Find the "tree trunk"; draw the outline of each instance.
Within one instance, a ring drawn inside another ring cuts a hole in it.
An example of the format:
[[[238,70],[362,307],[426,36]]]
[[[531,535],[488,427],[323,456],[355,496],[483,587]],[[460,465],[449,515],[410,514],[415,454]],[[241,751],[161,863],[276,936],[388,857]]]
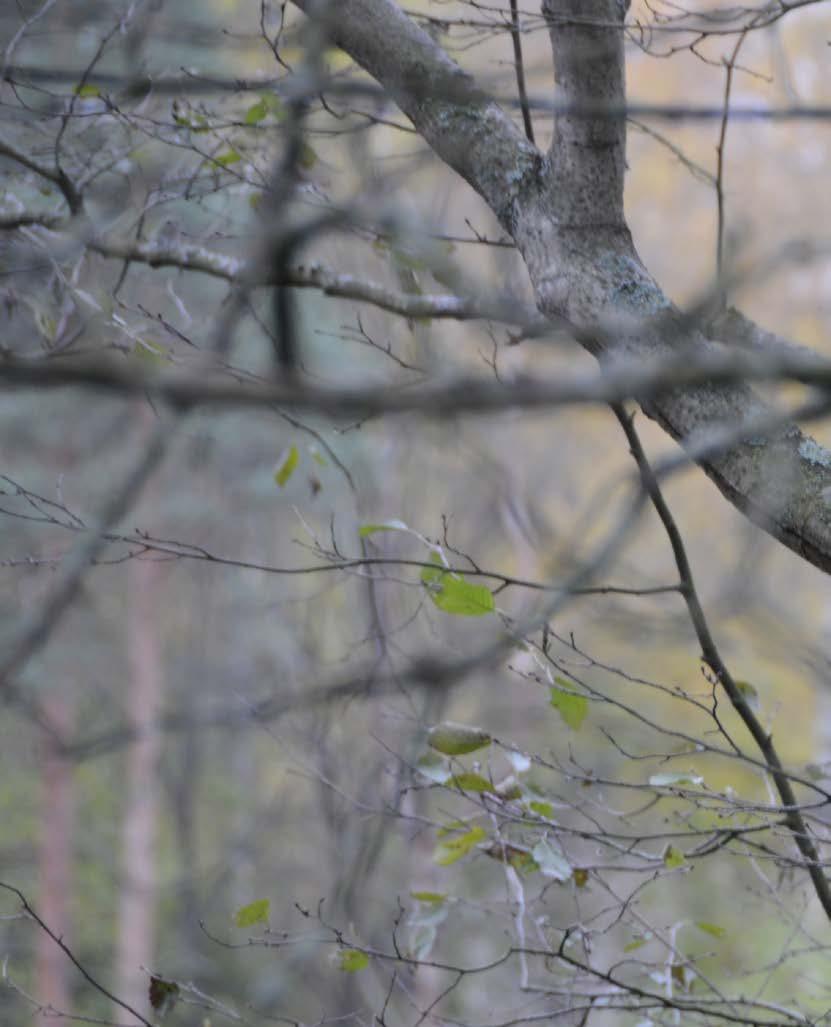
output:
[[[160,799],[158,764],[161,747],[160,737],[151,727],[161,707],[163,682],[156,614],[158,582],[161,568],[157,562],[135,559],[130,566],[127,638],[130,673],[127,701],[127,718],[137,737],[127,754],[126,791],[122,837],[122,869],[116,973],[116,995],[142,1012],[149,1012],[147,996],[149,980],[144,970],[152,967],[154,955],[155,907],[157,882],[155,850]],[[123,1023],[124,1011],[118,1008],[117,1015]]]
[[[52,695],[45,701],[43,712],[55,734],[45,736],[43,744],[43,792],[39,857],[39,912],[45,922],[58,937],[69,937],[69,901],[72,871],[72,832],[74,815],[72,765],[62,754],[59,740],[68,738],[72,727],[74,708],[73,698],[66,689]],[[65,1015],[71,1015],[71,994],[68,977],[69,963],[64,953],[45,932],[39,931],[37,939],[35,995],[42,1005]],[[54,1027],[56,1016],[40,1011],[35,1020],[37,1027]]]

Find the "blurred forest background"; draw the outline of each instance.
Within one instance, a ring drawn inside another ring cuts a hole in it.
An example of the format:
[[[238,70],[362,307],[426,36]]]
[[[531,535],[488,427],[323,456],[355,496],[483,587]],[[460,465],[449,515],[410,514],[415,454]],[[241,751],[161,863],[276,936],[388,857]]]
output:
[[[709,706],[711,691],[681,598],[670,593],[574,595],[557,610],[544,641],[517,645],[442,688],[407,679],[412,660],[464,658],[538,615],[547,592],[510,584],[486,616],[454,616],[436,600],[423,564],[437,561],[512,578],[550,585],[569,580],[621,520],[634,468],[623,433],[608,408],[587,405],[473,414],[330,417],[307,410],[210,406],[172,414],[149,397],[5,386],[0,414],[0,558],[3,659],[11,658],[114,496],[150,451],[157,457],[55,624],[5,683],[0,740],[0,881],[19,890],[50,930],[41,929],[10,891],[2,895],[0,1023],[142,1023],[113,994],[151,1023],[520,1023],[553,1016],[567,984],[575,994],[570,1024],[702,1023],[619,991],[602,978],[580,983],[556,959],[500,958],[511,945],[542,951],[561,942],[669,998],[732,991],[759,1001],[742,1022],[821,1022],[830,1007],[827,924],[774,816],[769,781],[760,764],[711,754],[653,729],[648,721],[712,740]],[[286,104],[249,83],[300,75],[310,55],[305,19],[290,5],[217,0],[19,2],[0,11],[0,206],[5,228],[25,209],[44,218],[0,233],[0,319],[4,356],[62,362],[105,352],[127,369],[190,371],[214,348],[220,381],[248,383],[275,375],[270,289],[234,290],[218,277],[122,260],[51,236],[62,190],[14,156],[51,166],[55,150],[87,191],[89,216],[112,237],[203,246],[240,261],[255,252],[271,208],[263,194],[291,134]],[[466,289],[534,300],[522,262],[479,197],[436,159],[391,103],[363,117],[339,95],[306,111],[292,204],[306,216],[340,203],[360,211],[353,224],[310,240],[299,257],[416,296]],[[665,483],[718,644],[788,766],[819,782],[831,772],[831,594],[827,577],[745,521],[695,467]],[[303,380],[404,394],[418,384],[466,375],[489,381],[596,365],[564,337],[513,341],[504,324],[396,317],[371,305],[302,288],[291,292]],[[716,268],[718,119],[643,117],[628,124],[626,210],[639,252],[672,299],[682,306],[711,287]],[[797,239],[826,243],[831,214],[829,120],[728,121],[722,168],[726,249],[740,263]],[[829,4],[816,2],[745,36],[732,71],[731,105],[775,108],[831,105]],[[633,28],[626,41],[629,102],[720,107],[737,36],[639,38]],[[743,280],[729,299],[759,321],[831,358],[831,262],[827,257]],[[514,97],[516,85],[509,4],[409,1],[407,9],[498,97]],[[592,584],[648,591],[679,577],[658,519],[650,509]],[[551,97],[550,41],[535,3],[519,3],[528,94]],[[192,78],[192,93],[148,89],[116,102],[106,75]],[[430,726],[449,721],[481,729],[480,744],[426,743]],[[762,831],[758,850],[739,840],[694,854],[719,824]],[[640,413],[635,422],[652,459],[678,448]],[[681,8],[634,3],[626,24],[658,25]],[[368,82],[341,51],[324,53],[330,72]],[[734,713],[716,711],[743,751],[752,751]],[[534,112],[537,145],[548,146],[551,117]],[[368,557],[407,563],[336,566]],[[831,427],[819,422],[809,430],[831,444]],[[732,3],[706,6],[734,18]],[[329,702],[318,691],[345,682]]]

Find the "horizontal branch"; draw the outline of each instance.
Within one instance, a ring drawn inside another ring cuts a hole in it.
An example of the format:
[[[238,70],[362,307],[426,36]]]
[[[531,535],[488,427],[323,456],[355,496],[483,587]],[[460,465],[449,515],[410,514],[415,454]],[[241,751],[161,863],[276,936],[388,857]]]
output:
[[[105,257],[145,264],[153,268],[168,267],[206,274],[232,283],[253,286],[287,286],[321,290],[325,295],[367,303],[392,313],[407,317],[465,320],[484,319],[519,325],[531,332],[551,331],[554,326],[550,319],[541,317],[536,310],[508,296],[488,298],[468,297],[451,294],[409,294],[352,274],[333,271],[318,263],[288,267],[278,279],[271,264],[251,266],[249,262],[200,246],[189,244],[162,245],[152,241],[123,242],[93,238],[87,244],[91,250]]]
[[[176,406],[219,405],[242,407],[276,405],[337,417],[414,413],[444,415],[581,404],[605,404],[633,399],[646,404],[683,390],[747,382],[795,381],[829,390],[828,406],[831,406],[831,361],[816,356],[809,359],[801,356],[770,358],[753,353],[714,346],[712,348],[604,365],[597,371],[576,373],[545,380],[519,376],[510,384],[466,377],[434,386],[338,389],[295,382],[228,382],[212,376],[188,376],[178,373],[150,373],[123,360],[56,359],[0,361],[0,383],[46,388],[86,387],[130,395],[149,393]],[[742,422],[749,434],[764,434],[765,424],[781,425],[782,414],[762,406],[739,423],[734,416],[711,424],[686,440],[693,447],[724,427],[740,434]],[[788,436],[801,438],[807,455],[814,463],[831,469],[831,454],[816,443],[789,430]],[[761,438],[750,443],[763,447]]]

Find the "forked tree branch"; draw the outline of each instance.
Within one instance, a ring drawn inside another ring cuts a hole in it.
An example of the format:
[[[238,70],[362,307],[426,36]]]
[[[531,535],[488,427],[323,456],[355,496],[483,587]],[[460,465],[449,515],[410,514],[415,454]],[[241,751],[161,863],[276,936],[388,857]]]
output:
[[[383,86],[440,158],[467,181],[486,202],[522,252],[541,312],[571,322],[582,344],[601,359],[655,360],[689,346],[697,354],[714,345],[701,333],[689,330],[637,255],[623,212],[624,125],[621,119],[587,115],[600,99],[616,111],[625,105],[622,31],[624,6],[616,0],[543,0],[543,11],[549,21],[560,109],[578,111],[557,116],[552,150],[545,155],[532,146],[508,115],[391,0],[340,0],[327,28],[335,42]],[[823,570],[831,571],[831,506],[825,498],[831,489],[831,453],[804,436],[796,425],[789,425],[770,439],[749,438],[699,464],[735,506],[789,548]],[[768,406],[748,387],[741,383],[685,388],[644,403],[644,410],[681,443],[716,423],[763,418]],[[622,314],[632,316],[634,327],[610,332],[597,327]],[[293,0],[298,7],[312,16],[324,6],[313,0]]]

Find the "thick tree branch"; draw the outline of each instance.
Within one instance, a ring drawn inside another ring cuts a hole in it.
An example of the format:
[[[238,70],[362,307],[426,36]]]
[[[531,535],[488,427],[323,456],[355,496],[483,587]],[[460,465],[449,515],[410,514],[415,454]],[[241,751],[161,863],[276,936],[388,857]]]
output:
[[[625,6],[616,0],[543,0],[543,10],[549,22],[559,91],[557,111],[580,110],[580,117],[561,112],[556,120],[553,150],[546,158],[533,148],[502,110],[485,96],[462,70],[390,0],[340,0],[333,29],[334,41],[385,87],[437,154],[475,188],[514,238],[524,258],[543,314],[571,321],[583,345],[602,359],[659,360],[688,347],[693,355],[709,352],[713,343],[684,324],[640,260],[623,217],[624,127],[620,119],[586,114],[600,101],[616,111],[625,107],[622,31]],[[831,571],[831,507],[824,498],[831,489],[831,453],[804,436],[795,425],[770,440],[750,438],[700,464],[732,504],[795,552],[824,570]],[[743,383],[687,388],[646,401],[643,409],[682,444],[717,422],[756,420],[764,417],[768,406]],[[632,318],[631,330],[605,331],[598,328],[624,315]],[[294,0],[298,7],[314,16],[315,0]]]
[[[521,193],[536,183],[542,155],[525,137],[508,115],[411,19],[391,0],[341,0],[332,6],[334,13],[326,27],[333,42],[347,53],[382,85],[439,157],[466,180],[482,196],[508,231],[512,231],[516,212],[515,205]],[[296,6],[312,17],[321,6],[317,0],[294,0]]]

